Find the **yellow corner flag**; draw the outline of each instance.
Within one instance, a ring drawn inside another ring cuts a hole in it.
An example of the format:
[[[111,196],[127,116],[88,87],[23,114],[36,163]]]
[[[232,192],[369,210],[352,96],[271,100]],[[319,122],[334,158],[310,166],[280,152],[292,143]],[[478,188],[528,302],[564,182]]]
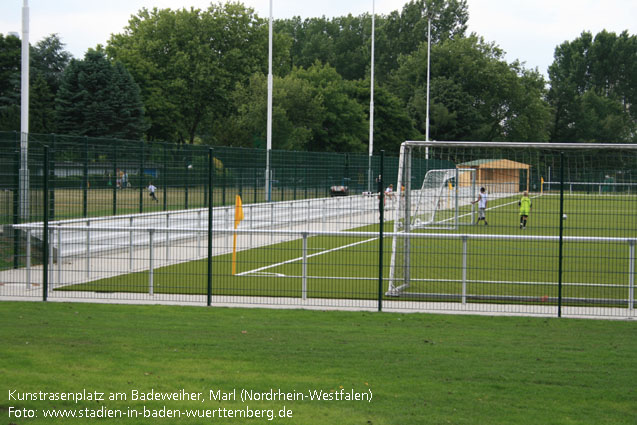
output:
[[[239,224],[244,218],[244,216],[241,199],[239,195],[236,195],[235,206],[235,214],[234,227],[235,231],[237,229]]]
[[[241,199],[239,195],[236,195],[235,206],[235,212],[234,229],[236,230],[241,222],[244,218],[244,216]],[[236,275],[236,257],[237,239],[237,235],[235,231],[233,239],[232,269],[232,275]]]

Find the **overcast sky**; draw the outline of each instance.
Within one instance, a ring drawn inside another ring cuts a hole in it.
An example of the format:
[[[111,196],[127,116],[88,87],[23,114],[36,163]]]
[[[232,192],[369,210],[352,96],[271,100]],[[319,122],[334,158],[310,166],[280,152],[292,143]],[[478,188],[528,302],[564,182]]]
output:
[[[618,33],[627,29],[631,35],[637,34],[637,0],[468,0],[469,13],[468,32],[476,32],[490,42],[494,42],[505,51],[509,62],[517,59],[525,63],[527,68],[537,68],[546,76],[548,67],[552,62],[555,47],[565,41],[576,39],[584,30],[595,34],[603,29]],[[186,7],[206,8],[211,1],[194,0],[29,0],[30,16],[30,41],[33,45],[48,35],[55,33],[59,34],[68,51],[76,58],[82,58],[87,49],[100,44],[105,45],[111,34],[120,33],[127,24],[129,17],[144,7],[170,8],[175,9]],[[273,13],[275,18],[304,17],[358,15],[371,12],[374,0],[323,0],[319,1],[297,0],[273,0]],[[24,0],[0,0],[0,33],[22,32],[21,16]],[[375,0],[376,13],[385,14],[401,9],[406,0]],[[270,0],[243,0],[244,4],[255,9],[258,15],[265,18],[269,16]]]

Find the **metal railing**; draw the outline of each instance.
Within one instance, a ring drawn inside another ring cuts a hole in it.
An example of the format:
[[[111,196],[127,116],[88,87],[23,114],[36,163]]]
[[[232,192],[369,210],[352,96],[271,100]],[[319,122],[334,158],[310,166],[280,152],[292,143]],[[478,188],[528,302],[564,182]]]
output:
[[[73,260],[53,262],[36,268],[27,263],[23,280],[13,282],[13,296],[58,298],[63,299],[70,296],[90,298],[100,291],[99,287],[71,291],[74,286],[144,271],[147,275],[146,289],[135,286],[133,292],[147,295],[150,302],[158,295],[164,300],[181,299],[180,293],[165,292],[158,294],[155,289],[156,271],[162,267],[204,259],[208,243],[212,244],[213,261],[217,264],[229,261],[222,256],[232,253],[232,244],[227,242],[234,233],[242,238],[240,251],[245,252],[260,247],[272,247],[273,252],[285,250],[289,259],[277,260],[267,255],[253,258],[250,270],[245,270],[233,278],[268,276],[276,280],[277,274],[267,272],[290,263],[300,265],[300,274],[288,273],[278,277],[295,288],[298,297],[276,297],[253,294],[251,290],[224,297],[225,303],[306,305],[339,306],[346,302],[351,306],[373,306],[384,302],[385,309],[422,311],[451,310],[458,312],[490,311],[495,312],[513,311],[520,314],[553,314],[556,308],[569,309],[571,315],[609,315],[623,317],[635,317],[635,252],[636,238],[619,238],[563,236],[563,244],[597,244],[625,246],[627,270],[615,272],[626,280],[613,283],[591,282],[559,282],[556,275],[554,280],[488,280],[471,275],[480,271],[469,265],[470,246],[483,241],[559,244],[559,236],[429,233],[386,233],[384,237],[425,241],[429,244],[461,242],[462,250],[446,255],[445,267],[460,269],[462,278],[458,279],[432,275],[420,279],[412,276],[411,283],[459,285],[460,291],[403,292],[398,296],[375,297],[375,284],[379,278],[372,273],[356,276],[340,275],[332,269],[326,271],[325,259],[344,258],[343,262],[350,268],[368,267],[376,270],[380,265],[362,263],[360,252],[375,252],[379,232],[353,232],[312,230],[216,229],[211,236],[205,228],[148,227],[140,226],[132,231],[144,242],[131,246],[128,258],[105,252],[90,256],[76,255]],[[129,236],[130,227],[67,226],[51,230],[52,234],[63,232],[104,232]],[[577,289],[587,295],[575,297],[543,295],[547,288],[555,290],[558,286]],[[328,279],[335,289],[313,297],[307,283]],[[514,295],[497,292],[503,288],[535,286],[544,288],[531,295]],[[353,280],[364,283],[367,290],[354,294],[339,290],[339,281],[344,285]],[[314,237],[322,237],[334,242],[332,248],[310,248],[309,240]],[[598,290],[623,290],[623,296],[603,296]],[[132,288],[122,287],[120,294],[107,290],[114,299],[119,299]],[[212,278],[217,281],[224,281],[233,277],[216,272]],[[22,225],[26,232],[41,230],[40,225]],[[302,243],[275,248],[277,244],[296,240]],[[382,275],[383,294],[387,287],[388,277]],[[489,291],[471,289],[487,286]],[[170,246],[166,241],[183,241]],[[130,261],[129,267],[121,267],[125,261]],[[163,248],[165,255],[159,255]]]

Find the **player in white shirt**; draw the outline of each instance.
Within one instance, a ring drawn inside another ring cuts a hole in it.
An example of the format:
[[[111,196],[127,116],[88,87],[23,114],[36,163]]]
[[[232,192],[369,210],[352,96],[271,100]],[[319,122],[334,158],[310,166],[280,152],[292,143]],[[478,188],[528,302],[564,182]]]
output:
[[[151,182],[148,187],[149,195],[155,202],[158,202],[158,200],[156,197],[155,192],[157,188]]]
[[[478,218],[475,224],[479,224],[480,220],[484,220],[485,225],[489,225],[486,219],[486,212],[487,204],[488,200],[486,191],[484,187],[481,187],[478,195],[478,199],[471,204],[478,203]]]

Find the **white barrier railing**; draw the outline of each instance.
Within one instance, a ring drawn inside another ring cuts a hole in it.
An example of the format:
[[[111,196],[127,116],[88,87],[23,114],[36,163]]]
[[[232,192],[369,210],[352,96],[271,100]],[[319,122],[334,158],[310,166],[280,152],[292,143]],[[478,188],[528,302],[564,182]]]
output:
[[[621,182],[564,182],[566,190],[570,193],[586,192],[588,188],[596,188],[596,192],[600,194],[627,194],[629,195],[637,192],[637,183]],[[542,189],[548,191],[558,191],[560,188],[560,182],[544,181]]]
[[[91,255],[127,248],[132,252],[135,246],[145,246],[148,242],[149,234],[137,232],[138,228],[177,229],[177,232],[164,232],[163,241],[168,256],[171,242],[196,238],[198,246],[201,246],[201,230],[208,227],[208,208],[197,209],[65,220],[49,222],[49,226],[56,234],[50,236],[51,253],[53,261],[61,262],[65,257],[84,256],[88,265]],[[374,197],[354,196],[326,198],[243,205],[244,218],[240,228],[257,229],[276,229],[297,224],[319,225],[321,230],[325,230],[335,222],[341,222],[344,228],[372,224],[372,220],[367,219],[360,221],[362,217],[369,216],[378,207]],[[234,214],[235,206],[213,207],[213,230],[233,230]],[[31,244],[31,238],[42,240],[43,222],[15,225],[14,229],[28,230],[27,245]],[[112,229],[126,227],[130,230],[126,234]],[[86,229],[78,230],[78,226],[85,226]],[[132,270],[132,256],[129,269]]]
[[[433,278],[426,281],[461,283],[461,293],[454,294],[440,293],[420,294],[428,298],[458,302],[465,307],[469,300],[480,300],[488,302],[513,302],[522,303],[532,301],[529,296],[517,296],[497,294],[472,294],[469,290],[469,284],[492,284],[535,285],[558,286],[556,281],[539,282],[525,281],[496,281],[470,280],[471,269],[468,265],[468,245],[473,241],[492,240],[530,242],[559,242],[559,236],[496,235],[490,234],[460,234],[386,233],[385,237],[449,240],[460,240],[463,247],[461,257],[456,265],[451,264],[447,267],[462,268],[461,279],[449,279]],[[302,261],[302,274],[299,278],[302,290],[302,299],[307,299],[307,283],[309,278],[316,277],[308,275],[308,259],[321,253],[309,254],[307,239],[313,236],[341,237],[357,239],[363,243],[377,241],[379,234],[375,232],[363,232],[245,229],[234,230],[226,229],[214,230],[216,240],[221,241],[234,233],[245,236],[263,236],[256,244],[242,246],[242,250],[269,244],[272,237],[280,240],[303,239],[302,247],[295,261]],[[636,238],[589,237],[565,236],[562,242],[587,244],[592,243],[619,244],[627,246],[628,267],[625,273],[620,273],[628,277],[625,282],[610,283],[580,282],[564,282],[563,287],[586,287],[626,289],[626,298],[603,298],[597,297],[563,298],[564,302],[618,305],[625,305],[629,316],[634,315],[635,301]],[[157,236],[163,234],[178,234],[182,232],[204,236],[208,229],[190,228],[183,229],[146,227],[134,229],[134,233],[147,233],[146,255],[138,256],[138,260],[146,263],[140,268],[148,271],[148,295],[154,295],[154,270],[158,267],[166,265],[166,260],[157,259],[155,255],[156,247],[165,239]],[[63,281],[62,274],[63,265],[58,263],[58,269],[54,271],[51,263],[49,270],[49,289],[81,282]],[[126,234],[132,231],[127,227],[97,227],[91,230]],[[230,252],[230,245],[220,243],[212,255],[218,255]],[[74,226],[64,229],[68,231],[88,232],[86,226]],[[30,286],[31,268],[30,260],[27,264],[27,275],[26,287]],[[112,276],[127,274],[125,270],[110,270]],[[266,265],[255,270],[259,272],[274,266]],[[349,279],[345,277],[329,276],[332,280]],[[419,295],[412,293],[397,294],[407,295],[413,299]],[[550,298],[541,301],[555,303],[558,299]],[[367,278],[361,277],[360,280],[376,280],[376,278]],[[29,232],[37,227],[33,226],[25,230]],[[198,258],[188,258],[184,261],[191,261]],[[103,278],[109,276],[96,276],[93,278]]]

